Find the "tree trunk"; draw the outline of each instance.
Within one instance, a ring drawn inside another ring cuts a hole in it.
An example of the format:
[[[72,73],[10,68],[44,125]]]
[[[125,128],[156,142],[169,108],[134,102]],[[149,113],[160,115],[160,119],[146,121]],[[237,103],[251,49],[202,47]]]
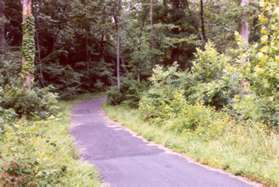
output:
[[[5,5],[4,0],[0,0],[0,54],[4,54],[5,44],[5,24],[4,22],[5,18],[4,11],[4,7]]]
[[[198,21],[195,17],[191,9],[190,10],[190,5],[188,0],[184,0],[183,3],[184,8],[187,10],[192,21],[193,19],[193,22],[192,22],[194,29],[195,29],[198,36],[200,40],[203,40],[203,37],[201,32],[199,26],[200,25]]]
[[[29,89],[33,86],[34,78],[34,70],[35,50],[35,41],[34,37],[35,31],[35,22],[34,18],[32,14],[32,0],[21,0],[22,8],[23,23],[22,24],[23,29],[22,48],[22,64],[21,77],[23,80],[23,87]]]
[[[204,12],[204,4],[203,0],[200,0],[200,14],[201,26],[202,38],[204,45],[207,41],[207,38],[205,28]]]
[[[117,87],[120,91],[121,86],[120,75],[121,77],[120,72],[120,46],[121,38],[120,33],[121,35],[120,30],[120,23],[121,9],[122,4],[121,0],[118,0],[118,14],[115,19],[116,26],[117,30],[117,73],[116,71],[117,75]]]
[[[153,20],[153,0],[150,0],[150,38],[151,48],[155,47],[153,46],[154,42],[154,35]]]
[[[120,30],[118,26],[117,33],[117,86],[119,90],[121,86],[120,83]]]
[[[163,0],[163,5],[165,9],[167,6],[167,0]]]
[[[25,21],[28,17],[33,16],[32,13],[32,0],[21,0],[22,8],[23,20]]]
[[[43,64],[41,54],[40,37],[39,27],[38,18],[40,14],[40,6],[41,8],[40,0],[33,0],[33,13],[35,25],[35,41],[36,53],[35,60],[34,60],[38,66],[38,74],[39,72],[38,79],[39,81],[41,86],[43,87],[45,86],[45,82],[43,72]]]
[[[153,18],[154,8],[154,4],[153,0],[150,0],[150,16],[149,14],[150,18],[150,48],[151,54],[150,58],[151,66],[152,68],[154,64],[153,60],[154,62],[153,58],[153,54],[152,52],[155,47],[155,43],[154,28]]]
[[[241,5],[244,9],[244,14],[242,16],[240,30],[240,34],[247,45],[248,43],[249,45],[249,37],[250,33],[248,20],[248,16],[246,12],[247,7],[249,4],[249,0],[241,0]]]

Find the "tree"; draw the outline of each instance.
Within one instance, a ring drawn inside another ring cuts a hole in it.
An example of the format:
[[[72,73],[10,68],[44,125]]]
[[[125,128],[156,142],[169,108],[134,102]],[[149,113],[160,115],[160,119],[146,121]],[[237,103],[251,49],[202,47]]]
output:
[[[116,49],[116,65],[117,83],[117,87],[119,90],[121,86],[120,75],[120,64],[121,56],[120,52],[121,42],[121,38],[120,21],[122,5],[122,1],[120,0],[118,0],[116,6],[114,14],[114,20],[117,34]]]
[[[153,17],[154,7],[153,0],[150,0],[150,39],[151,51],[154,47],[154,32]]]
[[[22,64],[21,77],[23,80],[23,84],[24,88],[30,89],[32,87],[34,79],[34,69],[35,49],[35,42],[34,38],[35,28],[35,23],[34,18],[32,14],[32,0],[21,0],[22,8],[22,13],[23,21],[22,26],[23,30],[22,49]]]
[[[244,10],[244,12],[241,19],[240,34],[247,45],[249,42],[249,38],[250,32],[248,20],[248,14],[245,12],[247,12],[247,8],[249,4],[249,0],[241,0],[241,6]]]
[[[207,38],[205,28],[204,12],[204,1],[202,0],[200,0],[200,12],[201,28],[202,38],[204,45],[207,41]]]

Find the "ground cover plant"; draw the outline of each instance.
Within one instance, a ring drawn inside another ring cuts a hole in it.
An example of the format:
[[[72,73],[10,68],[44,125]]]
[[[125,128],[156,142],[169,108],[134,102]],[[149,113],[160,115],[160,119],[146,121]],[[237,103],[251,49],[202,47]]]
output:
[[[3,126],[3,132],[1,133],[0,144],[0,186],[76,186],[100,186],[98,175],[93,167],[79,160],[79,155],[73,145],[73,140],[69,133],[70,117],[70,113],[73,102],[59,102],[60,111],[57,116],[52,116],[45,120],[27,120],[25,119],[15,120],[11,123],[5,123]]]

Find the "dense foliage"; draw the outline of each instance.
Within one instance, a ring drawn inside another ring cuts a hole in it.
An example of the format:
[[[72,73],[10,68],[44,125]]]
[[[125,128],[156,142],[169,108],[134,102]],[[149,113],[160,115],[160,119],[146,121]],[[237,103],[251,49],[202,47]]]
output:
[[[202,33],[200,19],[200,5],[198,1],[179,0],[175,1],[153,1],[153,9],[151,9],[149,0],[133,0],[123,2],[121,13],[118,9],[117,1],[99,1],[76,0],[69,3],[61,0],[41,1],[34,0],[33,13],[35,19],[36,59],[36,70],[35,77],[40,86],[53,85],[63,97],[69,97],[81,92],[88,91],[102,90],[106,86],[114,85],[116,80],[116,56],[117,28],[120,27],[120,36],[121,76],[129,76],[136,80],[145,80],[151,75],[154,64],[169,65],[176,61],[181,68],[187,68],[191,66],[191,60],[196,47],[202,47],[207,40],[212,40],[221,51],[235,44],[233,34],[238,28],[242,11],[237,0],[208,1],[204,3],[204,33]],[[19,0],[13,1],[5,0],[5,14],[8,20],[6,27],[6,39],[10,46],[21,46],[21,8]],[[249,7],[250,22],[257,25],[257,15],[259,11],[259,4],[253,1]],[[251,41],[257,40],[259,29],[255,25],[251,31]],[[115,18],[120,19],[117,24]]]
[[[22,81],[21,76],[13,76],[20,73],[20,66],[18,65],[19,61],[18,54],[17,52],[11,52],[10,54],[6,54],[0,66],[1,77],[0,88],[0,107],[4,110],[11,110],[15,112],[18,117],[22,117],[23,116],[37,118],[37,117],[42,118],[46,118],[56,113],[57,109],[57,102],[56,98],[57,98],[56,94],[52,93],[50,88],[41,88],[35,87],[32,89],[27,89],[22,86]],[[5,116],[0,116],[0,118],[5,118]]]
[[[196,58],[193,63],[193,68],[189,71],[179,71],[176,65],[165,70],[160,66],[154,69],[154,73],[151,79],[152,85],[143,98],[141,104],[144,113],[154,118],[159,116],[152,116],[165,108],[160,105],[165,103],[172,103],[173,94],[177,91],[181,92],[184,96],[188,103],[193,105],[200,104],[213,107],[217,110],[224,110],[239,120],[251,120],[255,122],[262,122],[267,124],[271,127],[278,127],[278,100],[277,96],[278,90],[277,85],[278,70],[276,61],[273,67],[266,66],[263,68],[267,71],[275,71],[274,74],[269,73],[268,75],[272,83],[267,85],[262,85],[267,81],[263,79],[259,79],[255,73],[257,65],[253,67],[249,64],[236,63],[234,58],[227,55],[218,53],[212,45],[207,44],[204,51],[198,50],[196,54]],[[263,89],[257,89],[261,86],[256,84],[266,87]],[[168,115],[168,112],[162,111],[162,114]],[[243,68],[243,72],[238,70]],[[257,83],[258,80],[262,82]]]

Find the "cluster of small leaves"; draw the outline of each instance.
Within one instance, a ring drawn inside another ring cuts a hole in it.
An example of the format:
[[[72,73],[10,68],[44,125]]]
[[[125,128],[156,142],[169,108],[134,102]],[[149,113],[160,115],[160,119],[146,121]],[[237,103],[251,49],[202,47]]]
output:
[[[278,1],[268,0],[262,0],[260,4],[262,9],[262,12],[259,17],[259,20],[262,26],[261,28],[261,32],[260,49],[258,53],[259,66],[263,66],[270,61],[277,62],[279,65],[279,29],[278,31],[279,25],[279,3]]]
[[[21,76],[24,78],[26,75],[35,73],[34,72],[34,68],[35,52],[35,41],[34,37],[35,33],[35,25],[34,18],[33,16],[30,16],[26,17],[23,23],[23,35],[22,50],[23,60]]]
[[[261,35],[259,44],[257,45],[255,62],[253,71],[250,76],[251,84],[252,89],[263,103],[262,108],[266,111],[266,115],[262,117],[266,118],[266,121],[271,121],[274,126],[279,125],[279,60],[279,2],[274,0],[262,0],[260,4],[262,10],[259,19],[261,26]]]
[[[139,102],[143,92],[146,88],[148,86],[144,83],[146,82],[140,82],[136,80],[132,79],[128,77],[126,77],[122,79],[122,84],[120,89],[119,89],[116,87],[112,87],[108,90],[107,95],[108,97],[107,102],[112,105],[117,105],[121,103],[125,103],[132,107],[138,107]]]

